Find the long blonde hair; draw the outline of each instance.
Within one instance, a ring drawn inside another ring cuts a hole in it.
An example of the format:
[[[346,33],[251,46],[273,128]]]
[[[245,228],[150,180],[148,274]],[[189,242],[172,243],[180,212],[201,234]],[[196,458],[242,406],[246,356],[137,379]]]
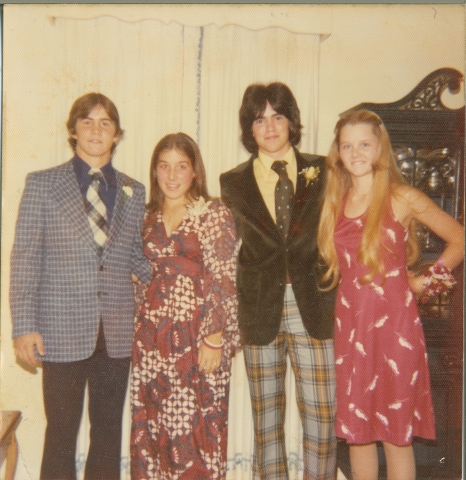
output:
[[[366,224],[363,231],[361,242],[357,257],[358,261],[369,268],[369,273],[363,276],[359,281],[365,283],[371,282],[378,273],[385,279],[385,271],[381,251],[382,242],[381,240],[382,224],[387,213],[391,196],[399,197],[395,188],[403,183],[401,173],[397,167],[387,131],[381,119],[373,112],[366,110],[358,110],[349,113],[342,117],[337,123],[334,131],[335,135],[326,161],[327,167],[327,181],[317,240],[320,254],[328,269],[321,279],[322,290],[328,290],[335,287],[339,279],[340,273],[339,263],[334,242],[334,234],[337,220],[343,206],[344,199],[352,184],[350,175],[344,166],[339,153],[339,142],[342,129],[347,125],[354,125],[362,123],[370,125],[379,141],[379,150],[373,164],[373,174],[372,199],[367,211]],[[414,222],[411,222],[407,249],[409,265],[418,257],[418,248]]]

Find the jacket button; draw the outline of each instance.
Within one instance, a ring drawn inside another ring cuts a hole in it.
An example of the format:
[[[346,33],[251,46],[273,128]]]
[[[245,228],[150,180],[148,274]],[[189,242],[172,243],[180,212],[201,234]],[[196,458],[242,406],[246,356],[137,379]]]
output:
[[[100,266],[99,267],[99,271],[103,271],[104,270],[104,266],[102,265]]]
[[[101,292],[99,292],[101,291],[97,292],[97,296],[100,297],[101,296]]]

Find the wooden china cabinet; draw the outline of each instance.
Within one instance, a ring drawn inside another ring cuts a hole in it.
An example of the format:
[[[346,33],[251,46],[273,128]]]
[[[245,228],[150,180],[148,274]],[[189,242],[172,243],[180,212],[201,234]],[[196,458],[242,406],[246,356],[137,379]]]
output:
[[[443,68],[433,72],[425,78],[407,95],[396,102],[383,104],[363,103],[352,108],[346,112],[364,108],[377,113],[383,121],[389,133],[399,167],[405,180],[428,195],[444,210],[464,224],[463,191],[465,124],[465,107],[450,110],[442,103],[441,94],[447,89],[453,94],[460,93],[463,76],[457,69]],[[462,403],[463,381],[463,270],[461,266],[453,272],[458,284],[448,293],[434,298],[426,305],[419,305],[427,346],[434,405],[437,437],[436,441],[415,440],[414,445],[418,479],[445,480],[462,478]],[[422,253],[421,263],[433,262],[443,249],[443,242],[427,228],[421,227],[418,234]],[[339,465],[350,479],[346,446],[339,443]],[[379,449],[380,478],[385,478],[385,461],[381,445]]]

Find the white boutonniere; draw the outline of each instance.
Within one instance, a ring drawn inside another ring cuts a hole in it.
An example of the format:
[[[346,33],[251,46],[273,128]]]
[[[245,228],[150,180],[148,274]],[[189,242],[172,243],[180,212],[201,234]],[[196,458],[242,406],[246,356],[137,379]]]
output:
[[[318,176],[320,172],[320,168],[318,167],[310,166],[310,167],[303,169],[299,174],[304,176],[304,177],[306,181],[306,186],[311,182],[312,182],[317,179]]]
[[[186,207],[189,215],[191,216],[198,217],[208,211],[208,208],[212,202],[212,201],[205,202],[204,198],[201,196],[199,199],[191,201]]]
[[[124,197],[123,198],[124,203],[127,199],[127,198],[131,198],[133,195],[133,188],[128,185],[124,185],[122,188]]]

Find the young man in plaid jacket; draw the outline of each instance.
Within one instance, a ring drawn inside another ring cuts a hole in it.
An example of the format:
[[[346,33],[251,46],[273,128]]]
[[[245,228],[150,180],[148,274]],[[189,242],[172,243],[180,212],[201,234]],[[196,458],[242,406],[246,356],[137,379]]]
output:
[[[150,266],[142,251],[140,231],[144,212],[145,196],[144,186],[113,168],[111,160],[115,148],[123,133],[117,109],[111,100],[99,93],[90,93],[77,99],[72,106],[67,123],[70,144],[74,151],[74,157],[64,164],[28,175],[20,206],[11,261],[11,285],[10,296],[15,354],[20,361],[35,366],[42,362],[44,404],[47,422],[40,479],[76,479],[75,457],[77,436],[82,414],[85,388],[87,383],[89,392],[90,446],[85,469],[85,479],[120,479],[121,423],[132,349],[134,306],[133,275],[147,283],[151,277]]]

